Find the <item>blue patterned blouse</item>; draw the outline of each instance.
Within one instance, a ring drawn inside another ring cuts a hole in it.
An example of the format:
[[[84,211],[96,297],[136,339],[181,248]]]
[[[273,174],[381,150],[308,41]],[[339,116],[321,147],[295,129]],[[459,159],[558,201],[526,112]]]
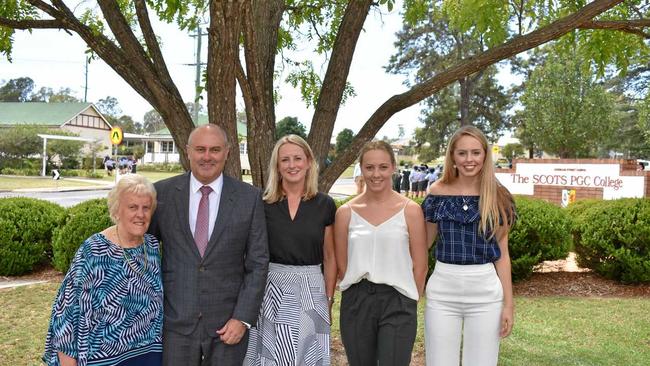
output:
[[[445,263],[462,265],[491,263],[499,259],[501,255],[495,236],[488,240],[479,231],[480,218],[479,201],[479,196],[460,196],[428,195],[421,205],[426,221],[438,224],[438,235],[435,250],[435,259]]]
[[[110,241],[99,232],[87,239],[78,250],[64,279],[54,302],[49,329],[47,335],[43,360],[48,365],[59,365],[57,350],[77,359],[78,366],[91,365],[113,365],[149,352],[162,352],[163,293],[160,268],[159,243],[153,235],[145,234],[144,245],[135,248],[123,249]],[[147,256],[147,270],[143,275],[145,251]]]

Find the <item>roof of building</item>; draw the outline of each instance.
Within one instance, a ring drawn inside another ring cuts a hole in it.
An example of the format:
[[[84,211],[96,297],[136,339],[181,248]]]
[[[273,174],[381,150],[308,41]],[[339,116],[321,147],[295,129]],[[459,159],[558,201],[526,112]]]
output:
[[[237,122],[237,129],[238,135],[243,136],[247,136],[247,128],[246,124],[239,122]],[[151,133],[150,136],[167,136],[167,135],[171,136],[171,134],[168,128],[165,128],[158,131]],[[199,115],[198,125],[204,125],[208,123],[208,116],[206,115]]]
[[[96,109],[92,103],[55,103],[33,102],[0,102],[0,125],[28,125],[55,126],[61,126],[89,108],[93,108],[97,113],[101,115]]]

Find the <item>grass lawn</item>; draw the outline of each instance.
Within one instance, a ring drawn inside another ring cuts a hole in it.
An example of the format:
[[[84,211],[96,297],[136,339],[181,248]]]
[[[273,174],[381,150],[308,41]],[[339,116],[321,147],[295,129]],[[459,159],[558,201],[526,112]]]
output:
[[[354,165],[350,165],[341,175],[340,178],[351,178],[353,177],[354,169]]]
[[[0,176],[0,190],[11,190],[27,188],[31,189],[40,188],[75,187],[86,187],[96,185],[100,187],[106,186],[101,182],[113,182],[116,176],[112,176],[105,176],[101,178],[69,177],[72,179],[82,179],[86,182],[64,179],[55,181],[50,178],[30,177],[14,177]],[[160,180],[180,174],[173,172],[155,172],[146,171],[137,173],[146,177],[152,182],[156,182]],[[252,182],[251,175],[245,175],[241,178],[248,183]],[[92,181],[100,181],[95,183]]]
[[[546,366],[551,365],[650,365],[650,298],[531,298],[517,297],[516,302],[517,309],[514,333],[502,343],[500,365]],[[0,365],[39,365],[50,314],[51,304],[59,284],[43,284],[0,291]],[[420,304],[420,321],[415,353],[423,353],[423,337],[422,304]],[[333,338],[340,338],[338,324],[338,307],[334,311]]]
[[[94,184],[68,180],[65,179],[56,181],[49,178],[38,178],[32,177],[28,178],[18,177],[10,177],[0,176],[0,190],[30,189],[33,188],[50,188],[54,189],[58,187],[82,187],[91,186]],[[102,188],[103,184],[98,183],[97,186]]]

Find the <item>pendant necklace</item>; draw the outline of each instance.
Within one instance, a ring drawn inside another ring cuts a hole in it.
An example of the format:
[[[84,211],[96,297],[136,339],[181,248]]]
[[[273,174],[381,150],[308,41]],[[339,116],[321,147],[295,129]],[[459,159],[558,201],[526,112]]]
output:
[[[463,201],[463,205],[462,207],[464,211],[467,211],[469,207],[468,205],[468,201],[466,200],[465,196],[461,196],[461,197]]]
[[[140,270],[137,269],[135,260],[127,252],[126,248],[119,246],[122,248],[123,254],[124,259],[131,269],[135,272],[143,277],[147,270],[148,262],[146,250],[146,247],[143,246],[143,251],[144,265],[142,269]],[[116,234],[119,242],[118,244],[122,243],[119,233],[117,225],[115,226]],[[144,241],[143,244],[144,246]]]

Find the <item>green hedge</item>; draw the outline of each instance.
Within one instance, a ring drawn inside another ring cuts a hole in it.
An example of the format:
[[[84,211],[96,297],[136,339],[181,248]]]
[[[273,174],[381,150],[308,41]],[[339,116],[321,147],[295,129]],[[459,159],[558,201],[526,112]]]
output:
[[[32,168],[11,168],[7,167],[2,169],[2,174],[6,175],[23,176],[38,176],[42,173],[40,169]]]
[[[0,275],[11,276],[20,275],[31,271],[34,266],[45,261],[51,250],[51,242],[53,230],[61,224],[65,215],[65,209],[59,205],[42,200],[22,197],[0,198]]]
[[[517,221],[510,231],[509,238],[509,249],[511,258],[513,282],[524,279],[531,275],[534,267],[544,261],[563,259],[567,257],[571,244],[571,220],[566,211],[544,200],[520,196],[516,196],[515,201],[517,209]]]
[[[64,225],[55,231],[52,244],[53,250],[53,257],[52,264],[57,270],[66,273],[74,256],[79,247],[87,238],[96,233],[104,230],[112,225],[108,212],[106,199],[94,199],[79,204],[68,209]]]
[[[584,203],[577,207],[571,209],[574,219],[572,229],[575,249],[577,254],[577,261],[580,266],[590,268],[605,277],[628,283],[650,282],[650,199],[619,199],[613,200]]]

